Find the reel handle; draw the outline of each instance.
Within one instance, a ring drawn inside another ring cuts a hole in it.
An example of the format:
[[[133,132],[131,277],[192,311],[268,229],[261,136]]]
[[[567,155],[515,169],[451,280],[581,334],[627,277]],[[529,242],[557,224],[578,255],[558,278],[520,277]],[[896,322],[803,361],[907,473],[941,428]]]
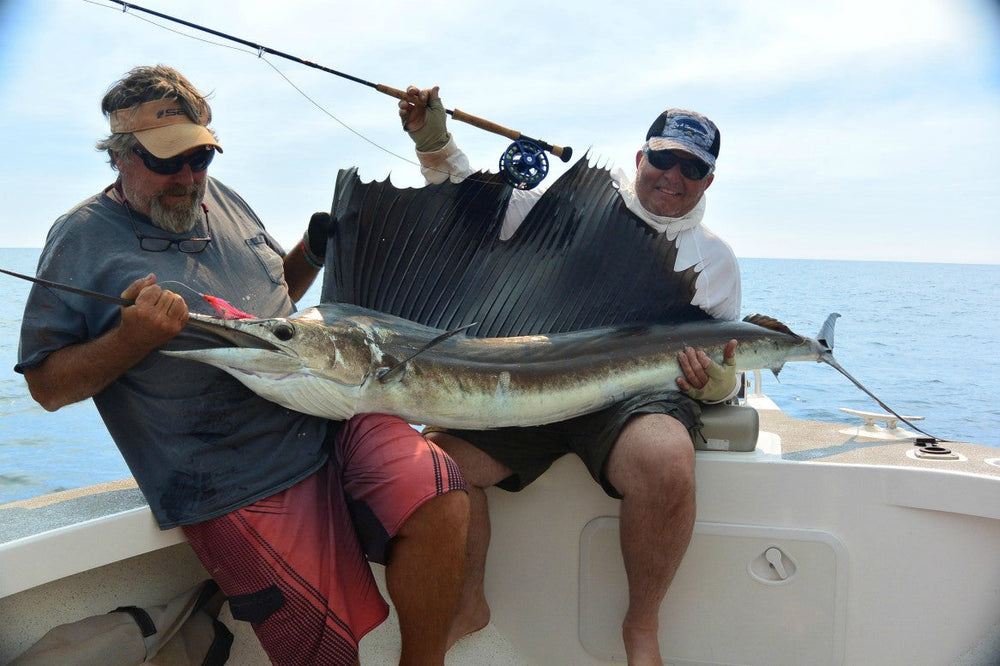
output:
[[[504,136],[514,141],[527,140],[534,142],[544,150],[558,157],[564,162],[568,162],[572,155],[572,148],[552,145],[540,140],[528,137],[515,130],[505,127],[493,122],[467,113],[458,109],[445,109],[447,113],[457,120],[489,132]],[[375,84],[375,89],[384,94],[403,100],[411,100],[410,96],[404,91],[381,84]]]

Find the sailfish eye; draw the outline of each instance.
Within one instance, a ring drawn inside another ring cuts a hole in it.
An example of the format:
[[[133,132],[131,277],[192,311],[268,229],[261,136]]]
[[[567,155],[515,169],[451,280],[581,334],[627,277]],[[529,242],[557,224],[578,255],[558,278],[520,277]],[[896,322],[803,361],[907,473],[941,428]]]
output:
[[[293,338],[295,334],[295,330],[294,326],[288,323],[279,323],[273,328],[272,332],[275,337],[282,341],[287,341]]]

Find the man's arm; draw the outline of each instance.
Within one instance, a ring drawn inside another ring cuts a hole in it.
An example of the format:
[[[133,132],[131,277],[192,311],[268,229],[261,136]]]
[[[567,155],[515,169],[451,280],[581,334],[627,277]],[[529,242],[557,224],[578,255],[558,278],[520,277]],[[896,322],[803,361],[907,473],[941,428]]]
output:
[[[302,298],[313,283],[324,263],[330,222],[330,213],[316,212],[311,217],[309,224],[302,241],[284,256],[283,266],[285,278],[291,300],[296,303]]]
[[[410,99],[398,102],[400,116],[404,128],[414,142],[422,174],[428,184],[442,183],[450,179],[454,183],[460,182],[473,173],[467,157],[460,149],[446,127],[446,111],[440,99],[438,87],[420,90],[414,86],[409,86],[406,91]],[[500,240],[509,240],[547,188],[543,185],[529,190],[515,189],[512,193],[500,235]]]
[[[303,297],[314,281],[320,270],[310,263],[306,256],[303,246],[299,244],[286,254],[283,261],[284,274],[288,287],[289,296],[293,302],[297,302]]]
[[[410,99],[398,102],[399,113],[404,129],[414,143],[422,174],[428,184],[437,184],[450,180],[455,183],[461,182],[464,178],[473,173],[467,157],[458,147],[446,126],[446,112],[438,93],[438,87],[420,90],[414,86],[409,86],[406,91]]]
[[[183,298],[156,285],[152,274],[131,284],[122,294],[122,298],[135,299],[135,305],[123,307],[119,326],[92,340],[62,348],[50,354],[40,365],[23,370],[32,396],[45,410],[54,411],[62,407],[94,396],[143,359],[152,351],[174,337],[182,330],[188,319],[188,308]]]

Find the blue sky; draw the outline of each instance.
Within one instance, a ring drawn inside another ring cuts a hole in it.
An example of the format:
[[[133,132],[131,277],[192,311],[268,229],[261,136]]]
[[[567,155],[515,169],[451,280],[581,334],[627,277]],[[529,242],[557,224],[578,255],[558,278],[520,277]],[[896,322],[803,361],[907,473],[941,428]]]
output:
[[[613,3],[571,0],[536,3],[523,15],[505,3],[440,1],[316,2],[144,0],[136,3],[379,83],[397,87],[440,84],[445,104],[594,157],[600,163],[630,169],[651,120],[667,106],[697,109],[715,120],[723,134],[716,181],[708,192],[707,225],[731,243],[738,256],[1000,263],[1000,8],[996,1],[976,0],[780,1],[629,2]],[[130,11],[125,13],[103,0],[0,0],[0,134],[7,157],[0,167],[0,197],[5,201],[0,247],[40,247],[53,219],[113,180],[113,173],[92,145],[108,131],[98,103],[109,85],[135,64],[174,65],[213,97],[214,126],[225,149],[210,173],[239,190],[286,247],[296,243],[312,211],[329,209],[337,170],[356,165],[365,179],[391,178],[401,187],[421,184],[408,139],[399,128],[393,99],[361,85],[201,34]],[[509,140],[453,121],[450,126],[476,166],[494,169]],[[566,168],[553,157],[550,180]]]

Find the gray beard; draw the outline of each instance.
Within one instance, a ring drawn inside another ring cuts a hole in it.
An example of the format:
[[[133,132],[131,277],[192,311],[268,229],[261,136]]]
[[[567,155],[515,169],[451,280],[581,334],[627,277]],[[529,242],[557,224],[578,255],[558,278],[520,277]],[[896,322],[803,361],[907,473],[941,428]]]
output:
[[[168,232],[178,234],[184,234],[189,232],[203,215],[201,204],[206,191],[206,183],[204,180],[193,186],[181,186],[181,190],[186,191],[189,195],[189,199],[185,202],[172,207],[164,206],[159,197],[167,192],[162,192],[149,198],[149,210],[148,214],[153,225]],[[138,209],[142,211],[141,203],[143,198],[136,196],[129,196],[136,194],[123,185],[124,196],[131,202],[136,202]],[[178,187],[168,189],[173,189],[173,194],[179,194]]]
[[[154,225],[170,233],[179,234],[189,233],[201,215],[200,195],[198,200],[186,205],[177,206],[172,208],[164,207],[158,199],[154,198],[151,203],[150,218]]]

